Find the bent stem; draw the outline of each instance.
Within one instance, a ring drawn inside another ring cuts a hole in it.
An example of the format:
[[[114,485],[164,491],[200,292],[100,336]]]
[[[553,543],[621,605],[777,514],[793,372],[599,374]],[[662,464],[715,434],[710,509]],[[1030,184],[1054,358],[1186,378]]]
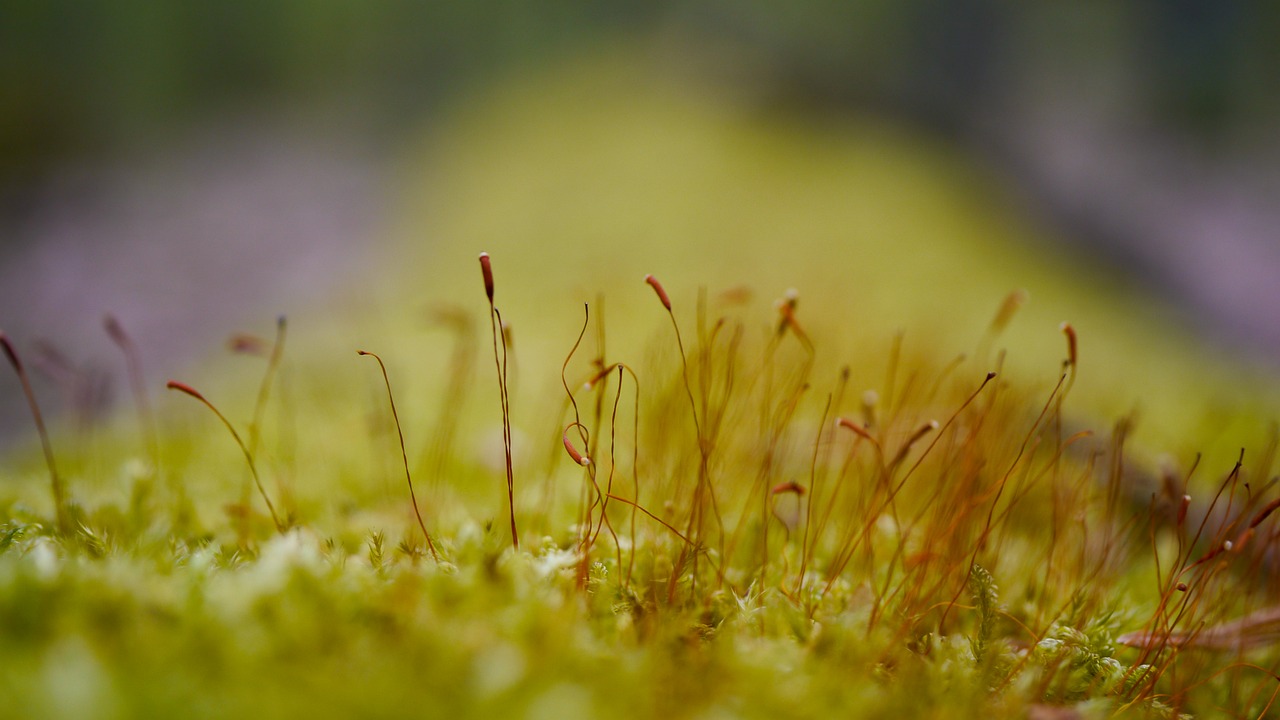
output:
[[[618,549],[618,563],[621,567],[621,550],[616,534],[607,515],[607,493],[600,488],[597,480],[595,464],[590,460],[590,451],[586,457],[579,453],[568,438],[568,431],[576,427],[584,448],[594,448],[586,426],[582,424],[578,405],[566,378],[568,365],[580,346],[590,321],[589,306],[584,303],[584,325],[562,365],[561,380],[574,414],[574,420],[564,429],[563,438],[565,449],[574,461],[585,468],[588,481],[584,486],[581,509],[581,535],[579,541],[579,554],[578,579],[579,587],[585,587],[590,552],[601,528],[607,527]],[[612,488],[612,479],[616,461],[612,451],[612,431],[611,434],[609,487]],[[596,525],[592,519],[597,504],[600,508],[600,525]],[[598,376],[587,383],[588,388],[593,387],[602,376]],[[597,411],[597,427],[600,421]]]
[[[55,507],[56,522],[60,533],[67,533],[70,529],[70,521],[64,487],[57,470],[53,452],[46,427],[27,373],[15,349],[6,335],[0,331],[0,346],[18,376],[40,438],[51,481],[51,490]]]
[[[119,347],[125,358],[131,390],[133,394],[141,428],[144,435],[150,457],[153,464],[153,473],[159,473],[159,440],[154,417],[147,395],[139,353],[136,346],[115,317],[109,314],[104,317],[104,328],[112,341]]]
[[[427,529],[419,508],[413,486],[408,461],[404,438],[385,366],[381,358],[375,353],[363,350],[357,350],[358,355],[371,357],[376,360],[380,368],[384,381],[394,422],[396,426],[407,483],[415,516],[434,560],[439,561],[439,556],[432,539]]]
[[[698,548],[703,544],[703,528],[705,520],[705,507],[708,500],[716,508],[716,500],[709,476],[709,439],[704,435],[689,377],[688,361],[679,327],[669,297],[661,283],[652,275],[646,275],[644,279],[652,288],[667,312],[672,324],[680,354],[683,384],[690,406],[699,452],[699,464],[698,477],[686,532],[694,540],[691,544],[695,549],[693,557],[693,587],[696,592]],[[673,600],[679,572],[673,572],[669,586],[668,598]],[[682,567],[687,557],[688,548],[684,548],[676,565],[677,568]],[[720,530],[723,540],[723,526]]]
[[[253,422],[250,428],[249,448],[256,454],[261,437],[264,416],[274,378],[277,374],[282,358],[286,334],[287,324],[285,315],[280,315],[277,319],[277,325],[276,334],[268,360],[267,368],[261,381],[255,403]]]
[[[200,393],[189,385],[171,379],[167,384],[167,388],[181,392],[199,401],[215,414],[232,436],[237,445],[242,451],[250,470],[254,482],[269,511],[274,524],[278,532],[283,534],[287,528],[286,524],[282,522],[260,479],[253,456],[249,449],[228,419],[209,401]]]

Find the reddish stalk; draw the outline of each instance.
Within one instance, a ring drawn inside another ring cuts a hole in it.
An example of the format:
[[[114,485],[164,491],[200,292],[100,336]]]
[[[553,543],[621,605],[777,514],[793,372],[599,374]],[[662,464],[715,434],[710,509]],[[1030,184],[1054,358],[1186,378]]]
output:
[[[652,287],[667,312],[672,324],[676,337],[682,365],[682,380],[689,402],[697,439],[699,455],[699,475],[686,532],[693,538],[695,547],[702,545],[703,526],[705,518],[705,507],[708,500],[714,505],[715,501],[714,491],[710,484],[709,471],[709,455],[708,440],[704,435],[689,377],[688,361],[678,323],[675,318],[670,299],[663,286],[652,274],[645,276],[644,281]],[[675,583],[679,573],[673,572],[668,594],[670,599],[674,597]],[[676,564],[677,569],[682,566],[687,557],[687,549],[684,549]],[[696,584],[698,554],[695,552],[693,560],[694,564],[694,583]]]
[[[285,315],[280,315],[277,319],[276,335],[271,350],[266,370],[259,387],[258,393],[256,398],[252,424],[250,428],[249,439],[250,450],[256,454],[260,439],[265,411],[268,402],[273,381],[281,362],[286,334],[287,324]]]
[[[883,396],[883,403],[886,413],[896,414],[898,409],[895,403],[895,392],[904,339],[904,331],[899,330],[894,336],[891,346]]]
[[[263,431],[265,413],[274,381],[278,376],[284,350],[287,326],[286,317],[282,314],[277,317],[276,335],[256,400],[250,435],[250,448],[256,456]],[[297,514],[293,496],[288,484],[284,482],[279,472],[276,476],[276,485],[287,515]]]
[[[562,435],[563,439],[563,444],[567,452],[576,464],[583,467],[591,466],[592,462],[591,458],[580,453],[572,443],[567,434],[570,428],[581,427],[580,423],[575,421],[569,424],[565,429]]]
[[[581,416],[577,401],[567,382],[567,367],[581,345],[590,321],[589,305],[584,303],[584,322],[579,334],[562,364],[561,376],[562,384],[573,412],[573,422],[563,431],[566,449],[571,448],[567,435],[569,427],[576,427],[584,447],[588,447],[589,436],[585,426],[581,422]],[[588,477],[590,485],[584,486],[580,505],[581,536],[579,540],[579,549],[584,559],[581,564],[585,565],[585,557],[589,549],[589,539],[591,535],[591,516],[596,500],[589,494],[594,481],[593,468],[588,468]],[[591,387],[596,382],[590,382]],[[569,455],[575,454],[576,450]]]
[[[475,361],[473,342],[475,331],[472,317],[462,308],[446,306],[437,309],[433,314],[433,321],[448,328],[453,336],[453,350],[449,364],[447,388],[443,402],[439,403],[438,413],[431,435],[431,441],[425,453],[425,459],[419,464],[420,478],[424,473],[430,482],[438,482],[451,464],[457,429],[457,421],[467,403],[469,396],[469,381]]]
[[[618,371],[619,393],[615,398],[614,410],[611,420],[611,443],[610,454],[613,458],[613,441],[616,427],[618,402],[620,398],[622,378],[624,372],[631,376],[634,390],[633,403],[632,473],[634,497],[639,501],[640,493],[638,456],[639,448],[639,413],[640,393],[638,377],[629,365],[619,362],[607,366],[591,377],[582,387],[582,391],[590,391],[595,385],[609,376],[614,370]],[[633,504],[630,522],[631,552],[629,556],[625,586],[630,587],[637,550],[636,537],[636,508]],[[611,466],[610,476],[606,492],[611,498],[613,471]]]
[[[1065,373],[1059,380],[1035,421],[1024,438],[1017,454],[1007,470],[997,483],[995,494],[988,512],[985,525],[972,551],[966,571],[965,578],[969,577],[976,562],[977,555],[983,547],[990,534],[995,511],[1008,481],[1014,471],[1020,464],[1037,430],[1040,426],[1067,378]],[[967,579],[960,586],[945,609],[939,622],[939,628],[944,628],[947,617],[967,585]]]
[[[286,525],[282,522],[266,492],[258,473],[253,455],[234,427],[221,411],[196,390],[187,384],[171,380],[167,384],[167,388],[181,392],[195,399],[203,404],[216,415],[232,436],[237,445],[242,451],[250,470],[254,482],[267,507],[278,532],[282,534],[286,531]]]
[[[233,353],[266,357],[267,365],[256,397],[252,420],[249,426],[247,443],[250,453],[257,458],[264,421],[264,417],[273,381],[281,361],[286,331],[286,317],[280,314],[277,319],[275,340],[268,347],[267,342],[261,338],[251,334],[239,333],[232,336],[226,344]],[[287,514],[293,514],[292,501],[277,476],[277,489],[281,496]],[[242,489],[241,505],[247,506],[252,491],[247,482]]]
[[[407,483],[415,516],[434,560],[439,561],[439,556],[424,521],[417,503],[410,472],[404,438],[385,366],[380,356],[372,352],[361,350],[357,350],[358,355],[371,357],[375,359],[380,367],[386,388],[393,418],[397,431]]]
[[[69,532],[71,523],[68,511],[64,486],[58,473],[48,433],[26,370],[15,349],[5,333],[0,332],[0,346],[19,379],[41,441],[43,451],[50,476],[51,488],[55,509],[55,518],[60,533]]]
[[[876,492],[884,491],[884,499],[879,508],[870,516],[874,518],[888,510],[897,525],[898,515],[895,502],[896,497],[906,479],[905,476],[896,487],[890,485],[893,474],[904,459],[912,446],[927,434],[938,428],[936,421],[931,421],[919,427],[901,447],[890,463],[886,463],[883,446],[870,433],[867,429],[843,417],[838,417],[835,421],[836,427],[843,427],[855,433],[858,437],[871,443],[877,458],[877,475]],[[870,519],[864,529],[864,539],[873,523]]]
[[[596,493],[592,506],[598,501],[600,508],[600,520],[593,528],[588,524],[591,535],[587,544],[588,554],[598,538],[600,531],[607,527],[614,541],[618,568],[622,566],[621,544],[607,514],[608,499],[605,495],[612,490],[613,479],[616,469],[616,417],[622,389],[620,382],[615,395],[610,430],[609,471],[605,489],[602,491],[598,481],[598,468],[590,468],[588,474]],[[598,310],[596,317],[596,356],[593,360],[593,365],[604,370],[606,366],[606,334],[603,295],[597,295]],[[607,383],[597,383],[594,406],[594,426],[602,429]],[[590,438],[589,454],[594,457],[600,452],[601,433],[597,432],[595,436]],[[584,563],[582,576],[585,581],[588,568]],[[587,559],[586,552],[583,559]]]
[[[1029,293],[1024,289],[1017,289],[1006,295],[993,318],[978,347],[977,360],[983,363],[987,361],[989,352],[992,345],[1000,336],[1021,307],[1029,300]]]
[[[827,511],[821,514],[813,531],[813,543],[809,548],[803,560],[803,566],[806,571],[818,542],[824,535],[828,518],[839,494],[842,475],[838,475],[833,488],[826,500]],[[827,423],[826,417],[830,414],[832,408],[838,409],[842,406],[851,370],[847,365],[841,369],[834,400],[829,400],[827,408],[824,413],[823,426]],[[829,473],[835,446],[829,438],[825,446],[826,450],[819,464],[822,469],[821,479],[825,480]],[[815,475],[811,482],[813,493],[818,493],[820,476]],[[818,440],[820,444],[823,434],[820,430]],[[809,522],[814,522],[811,514]]]
[[[1195,577],[1184,580],[1186,574],[1204,566],[1225,553],[1237,552],[1252,538],[1256,526],[1247,527],[1234,541],[1222,539],[1232,531],[1237,521],[1232,521],[1216,530],[1211,548],[1192,563],[1189,556],[1180,559],[1176,572],[1171,572],[1156,611],[1141,632],[1128,634],[1127,638],[1144,637],[1144,643],[1126,643],[1144,648],[1141,661],[1152,651],[1159,653],[1172,643],[1176,648],[1189,643],[1202,630],[1203,622],[1191,633],[1174,633],[1184,617],[1200,601],[1207,589],[1208,579],[1227,564],[1225,559],[1199,571]],[[1197,544],[1216,505],[1224,491],[1231,486],[1232,494],[1243,463],[1243,449],[1232,470],[1215,495],[1191,543],[1187,546],[1188,552]],[[1170,603],[1176,593],[1182,596],[1179,612],[1171,617]],[[1255,518],[1261,523],[1265,516]],[[1179,638],[1179,642],[1173,643],[1175,636]]]
[[[770,501],[772,517],[781,525],[784,533],[782,546],[779,551],[782,578],[779,581],[778,586],[783,595],[797,603],[797,594],[800,588],[798,583],[796,588],[790,591],[786,588],[786,578],[789,572],[789,566],[786,555],[786,548],[791,543],[792,526],[779,510],[778,504],[784,496],[791,496],[795,506],[795,524],[798,526],[805,507],[803,498],[807,495],[811,496],[804,486],[795,481],[787,481],[773,486],[766,494]],[[766,582],[767,578],[761,576],[761,583]]]
[[[589,306],[584,303],[584,322],[580,332],[562,365],[561,378],[563,387],[573,411],[574,419],[564,430],[562,436],[566,450],[576,463],[587,469],[587,482],[583,488],[580,517],[581,533],[579,541],[579,556],[578,581],[580,587],[585,587],[589,566],[590,551],[601,529],[608,528],[618,551],[618,563],[621,567],[621,547],[607,514],[607,491],[601,489],[597,480],[596,469],[589,456],[579,453],[568,438],[568,430],[576,427],[583,446],[587,448],[594,447],[591,437],[581,419],[578,404],[568,384],[566,375],[568,366],[581,344],[590,321]],[[612,453],[612,430],[611,439],[609,485],[611,489],[616,459]],[[609,373],[605,372],[594,377],[585,385],[589,389],[594,387]],[[600,520],[597,525],[592,517],[598,504],[600,508]],[[617,402],[622,391],[620,385],[614,407],[615,427]],[[597,427],[600,423],[600,403],[597,402]],[[603,365],[603,358],[597,358],[597,364]]]
[[[801,383],[789,397],[773,410],[772,416],[766,416],[768,434],[764,441],[761,463],[758,473],[757,484],[762,492],[762,501],[760,511],[761,533],[761,552],[760,581],[764,584],[767,580],[769,557],[769,538],[770,516],[774,514],[774,505],[772,497],[768,490],[774,476],[778,457],[781,453],[780,446],[788,426],[793,418],[803,393],[808,387],[806,383]],[[731,547],[736,546],[737,539],[735,531],[735,537],[731,539]]]
[[[1183,547],[1181,530],[1185,521],[1185,509],[1190,503],[1188,495],[1180,507],[1178,522],[1179,532],[1179,554],[1178,561],[1170,573],[1155,612],[1145,625],[1142,632],[1149,638],[1163,637],[1166,642],[1144,644],[1144,651],[1139,661],[1145,661],[1147,654],[1153,650],[1158,653],[1163,650],[1188,607],[1186,593],[1194,587],[1195,593],[1203,592],[1205,581],[1204,574],[1188,583],[1183,580],[1184,575],[1209,561],[1228,549],[1219,532],[1211,549],[1192,563],[1190,553],[1198,543],[1222,495],[1229,487],[1233,487],[1243,463],[1243,449],[1239,459],[1214,496],[1190,543],[1185,545],[1187,556],[1182,555]],[[1177,615],[1171,618],[1170,602],[1176,593],[1183,595],[1182,608]],[[1198,465],[1198,456],[1187,476],[1187,481]]]
[[[153,466],[153,473],[159,472],[159,442],[157,428],[145,386],[139,352],[136,346],[115,317],[109,314],[104,317],[104,328],[110,338],[120,349],[125,357],[127,372],[141,428]]]
[[[820,450],[824,433],[832,404],[832,396],[828,395],[818,428],[818,434],[815,439],[810,469],[810,490],[807,500],[804,520],[805,524],[801,548],[801,561],[795,588],[797,593],[802,590],[811,552],[810,539],[813,523],[813,503],[818,491],[818,475],[817,470]],[[814,532],[812,542],[816,545],[820,537]]]
[[[616,441],[617,421],[617,413],[622,393],[622,379],[623,369],[619,365],[619,381],[612,408],[610,423],[610,431],[609,454],[610,462],[608,475],[601,500],[601,523],[596,526],[595,533],[592,538],[592,545],[596,540],[602,527],[608,527],[616,548],[618,568],[622,567],[622,554],[621,545],[609,519],[607,515],[608,496],[612,493],[614,477],[617,469]],[[634,549],[634,511],[632,521],[632,536]],[[599,494],[600,490],[598,483],[594,483]],[[625,582],[630,585],[630,574]]]
[[[513,549],[519,549],[519,540],[514,510],[514,487],[509,396],[508,392],[506,350],[507,344],[503,336],[501,316],[494,303],[495,284],[491,266],[490,256],[483,251],[479,256],[484,287],[490,310],[491,331],[500,393],[500,399],[503,418],[503,436],[509,508],[510,528]],[[501,356],[498,352],[501,344]]]
[[[642,506],[635,502],[626,498],[611,494],[607,498],[629,505],[660,524],[684,542],[688,548],[696,551],[696,547],[692,541],[674,527]]]
[[[906,592],[911,560],[903,557],[908,541],[914,529],[931,509],[935,507],[946,483],[940,478],[931,494],[923,502],[920,509],[908,525],[902,529],[898,545],[890,561],[881,598],[887,597],[891,599],[901,592]],[[939,430],[935,421],[921,427],[903,447],[899,454],[904,457],[906,451],[916,442],[933,429],[938,429],[929,445],[925,448],[912,466],[892,490],[892,496],[897,496],[907,481],[931,453],[957,419],[974,401],[997,374],[990,371],[983,381],[951,415]],[[889,589],[892,578],[892,568],[900,563],[904,573],[899,584],[890,594]],[[927,548],[932,547],[932,540],[924,542],[923,562],[928,563],[934,555]],[[878,604],[873,616],[878,610]]]
[[[845,539],[839,544],[827,570],[827,581],[821,595],[827,594],[852,558],[858,547],[866,541],[877,518],[887,506],[887,502],[882,506],[872,511],[872,507],[875,503],[875,496],[866,502],[867,518],[860,530],[851,527]],[[883,477],[884,460],[882,446],[867,430],[854,422],[842,417],[836,417],[835,424],[837,428],[843,427],[853,432],[858,438],[871,444],[876,454],[876,472],[878,479]],[[859,445],[855,442],[849,453],[846,467],[851,463]]]
[[[590,553],[600,529],[609,524],[611,535],[613,531],[606,514],[607,502],[606,494],[600,487],[596,478],[596,467],[591,458],[579,452],[568,437],[568,430],[576,427],[585,443],[590,444],[590,436],[581,422],[573,421],[565,428],[562,435],[564,448],[574,462],[586,470],[587,481],[584,487],[584,496],[579,543],[578,578],[579,588],[585,587],[589,570]],[[602,509],[599,524],[592,518],[597,505]],[[618,566],[622,565],[619,547]],[[615,533],[615,547],[618,545]]]
[[[780,316],[766,346],[761,370],[755,377],[762,380],[760,414],[759,465],[756,478],[746,502],[748,509],[754,505],[759,493],[759,576],[761,584],[765,582],[769,571],[771,518],[774,513],[774,504],[768,488],[774,484],[787,432],[803,395],[810,388],[809,379],[815,359],[815,347],[796,319],[799,294],[791,288],[774,304]],[[781,344],[789,333],[801,346],[805,356],[803,364],[789,377],[784,377],[783,386],[790,386],[788,392],[777,404],[773,403],[775,374],[774,363]],[[729,538],[728,549],[721,548],[721,557],[732,557],[750,513],[743,513]]]

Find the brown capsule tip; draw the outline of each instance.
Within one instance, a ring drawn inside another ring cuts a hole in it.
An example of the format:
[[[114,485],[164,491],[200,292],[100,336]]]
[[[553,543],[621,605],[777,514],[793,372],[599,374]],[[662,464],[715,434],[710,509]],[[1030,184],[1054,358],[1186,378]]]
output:
[[[590,378],[583,386],[583,391],[589,391],[599,382],[611,374],[616,369],[620,368],[620,363],[615,363],[603,368]]]
[[[1272,501],[1255,515],[1249,525],[1250,529],[1255,528],[1264,521],[1278,508],[1280,508],[1280,498]]]
[[[1176,586],[1176,590],[1180,592],[1186,592],[1188,588],[1187,584],[1183,582],[1179,582]]]
[[[202,401],[205,399],[202,394],[190,386],[184,383],[177,381],[171,380],[167,382],[167,389],[176,390],[191,396]]]
[[[806,491],[803,486],[794,481],[790,481],[773,486],[771,494],[776,495],[788,493],[803,496]]]
[[[495,285],[491,265],[490,256],[486,251],[479,254],[479,261],[481,266],[484,285],[485,290],[488,301],[492,304],[494,300]]]
[[[0,344],[6,357],[17,373],[22,374],[23,370],[22,364],[18,356],[9,339],[5,333],[0,332]]]
[[[122,345],[127,344],[128,340],[126,335],[122,327],[116,318],[110,314],[106,314],[103,319],[103,325],[105,330],[112,340],[118,345]]]
[[[1068,347],[1068,355],[1067,364],[1072,367],[1075,367],[1077,363],[1077,335],[1072,325],[1068,322],[1062,322],[1059,329],[1063,332],[1067,339]]]
[[[936,429],[940,426],[937,420],[931,420],[919,428],[908,440],[904,446],[902,452],[905,453],[906,449],[913,445],[925,436]]]
[[[798,307],[799,295],[799,291],[794,288],[790,288],[784,293],[783,297],[775,302],[775,306],[786,319],[792,319],[795,311]]]
[[[369,355],[370,353],[366,351],[362,350],[357,350],[357,354],[361,356]]]
[[[743,305],[748,303],[752,298],[752,289],[744,285],[740,285],[723,291],[719,295],[719,300],[725,304],[736,305]]]
[[[1029,293],[1024,289],[1018,289],[1008,294],[1003,300],[991,324],[991,331],[999,333],[1009,323],[1015,314],[1029,299]]]
[[[850,430],[861,437],[868,440],[874,440],[867,430],[855,422],[843,417],[836,418],[836,427],[843,427]]]
[[[265,356],[268,354],[268,343],[263,339],[253,335],[242,333],[238,333],[233,335],[228,339],[227,346],[230,351],[234,353],[250,355]]]
[[[663,305],[669,312],[672,310],[672,305],[666,292],[661,283],[651,274],[647,274],[643,280],[652,287]]]
[[[567,452],[574,461],[581,466],[585,467],[591,465],[591,459],[577,451],[568,437],[567,433],[569,428],[566,428],[562,437],[564,446]],[[569,427],[574,427],[572,423]]]
[[[989,381],[993,379],[997,376],[997,372],[991,371],[987,373],[986,377],[986,381]]]

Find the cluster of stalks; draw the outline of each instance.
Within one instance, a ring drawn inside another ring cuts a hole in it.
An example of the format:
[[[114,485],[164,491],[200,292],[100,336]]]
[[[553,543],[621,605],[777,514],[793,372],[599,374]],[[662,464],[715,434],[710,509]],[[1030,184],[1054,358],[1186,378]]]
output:
[[[1098,440],[1091,431],[1065,432],[1064,406],[1078,375],[1079,351],[1075,327],[1062,323],[1066,351],[1060,374],[1028,414],[1028,398],[997,380],[1004,356],[966,380],[972,361],[958,357],[930,384],[915,367],[901,380],[902,336],[895,339],[884,386],[863,392],[861,407],[850,414],[847,366],[824,392],[815,392],[814,343],[799,322],[794,292],[778,303],[779,321],[754,365],[747,354],[743,325],[729,318],[707,318],[705,296],[698,301],[696,342],[687,347],[669,293],[654,276],[645,276],[671,323],[678,365],[664,395],[649,402],[645,436],[667,436],[638,453],[639,411],[631,460],[617,463],[615,445],[622,374],[629,366],[604,361],[602,338],[594,372],[575,394],[565,374],[586,333],[586,322],[561,370],[571,416],[560,434],[566,452],[586,476],[579,523],[580,582],[602,529],[611,541],[624,588],[647,607],[699,607],[723,589],[743,598],[771,588],[817,620],[856,597],[866,600],[867,633],[888,633],[887,657],[929,635],[963,631],[975,613],[963,603],[977,574],[1025,573],[1029,564],[1041,569],[1026,584],[1035,610],[1003,617],[1017,644],[1035,645],[1058,624],[1102,613],[1123,574],[1167,531],[1177,537],[1178,555],[1172,572],[1161,571],[1161,601],[1146,630],[1119,638],[1140,651],[1119,690],[1126,702],[1159,700],[1181,708],[1187,693],[1209,679],[1204,663],[1176,672],[1186,648],[1253,648],[1280,640],[1280,612],[1274,603],[1221,625],[1236,586],[1270,572],[1277,529],[1268,521],[1280,500],[1264,503],[1259,488],[1240,490],[1240,465],[1229,474],[1193,533],[1186,526],[1188,496],[1176,493],[1181,510],[1175,523],[1160,523],[1162,504],[1145,502],[1150,490],[1124,460],[1130,420],[1122,419],[1109,439]],[[1018,291],[1003,303],[976,355],[985,356],[1026,296]],[[610,396],[613,410],[585,421],[576,394],[594,391],[597,405]],[[630,473],[634,490],[630,499],[611,491],[618,473]],[[1057,676],[1072,670],[1062,665],[1043,675],[1040,692],[1052,697]],[[803,439],[797,418],[820,417],[815,435]],[[1253,707],[1266,686],[1256,682],[1240,706]],[[789,365],[778,360],[788,337],[796,344]],[[1243,662],[1232,665],[1280,679],[1273,671]],[[609,514],[608,500],[621,501],[629,516]],[[684,443],[669,438],[682,425],[691,428]],[[605,432],[610,439],[607,454],[595,450]],[[604,382],[616,376],[617,385],[608,396]],[[636,512],[653,522],[636,526]],[[743,481],[752,465],[755,481]]]
[[[666,287],[650,274],[644,278],[670,323],[669,361],[642,371],[607,355],[603,300],[596,300],[594,350],[585,369],[580,358],[594,316],[590,307],[561,367],[562,413],[548,418],[560,447],[581,474],[572,536],[575,587],[589,593],[594,565],[614,567],[619,591],[636,613],[709,609],[725,592],[742,599],[774,593],[816,623],[856,608],[889,667],[911,654],[929,656],[930,638],[973,631],[978,663],[993,654],[992,635],[1003,629],[1008,647],[1033,647],[1063,623],[1083,624],[1104,611],[1126,569],[1152,557],[1158,582],[1154,610],[1141,629],[1118,638],[1133,654],[1133,675],[1111,690],[1127,702],[1160,700],[1177,708],[1201,684],[1229,672],[1242,708],[1259,705],[1267,685],[1247,680],[1249,672],[1280,681],[1280,674],[1238,658],[1224,667],[1189,651],[1243,652],[1280,639],[1280,600],[1270,591],[1240,592],[1275,573],[1278,499],[1266,500],[1276,441],[1249,471],[1243,453],[1206,504],[1193,501],[1192,469],[1148,488],[1126,460],[1127,418],[1105,439],[1087,431],[1071,432],[1067,399],[1076,381],[1079,349],[1075,328],[1062,324],[1067,357],[1037,394],[1015,389],[1001,377],[1004,355],[992,350],[1027,295],[1013,292],[1001,305],[972,358],[958,357],[929,377],[929,361],[907,362],[904,335],[894,338],[880,382],[860,376],[847,365],[828,375],[820,369],[818,345],[800,321],[798,293],[786,293],[767,332],[754,339],[746,321],[728,314],[713,318],[705,291],[698,294],[688,338]],[[250,543],[249,506],[254,488],[278,533],[299,522],[291,502],[282,513],[264,486],[257,464],[266,406],[281,361],[286,325],[281,317],[273,343],[237,335],[232,349],[268,358],[246,441],[218,408],[189,384],[170,380],[168,387],[200,401],[218,418],[241,451],[250,472],[239,507],[241,543]],[[538,513],[519,508],[513,455],[508,330],[496,305],[491,257],[480,254],[503,429],[506,500],[511,546],[519,550],[518,516],[551,516],[558,469],[550,464]],[[19,377],[44,449],[59,532],[72,532],[71,506],[29,378],[13,344],[0,333],[0,346]],[[433,537],[410,472],[410,459],[386,368],[378,354],[357,351],[378,361],[396,431],[414,518],[433,560],[449,557],[447,533]],[[125,354],[148,453],[158,468],[161,448],[134,346],[117,321],[108,318],[106,331]],[[450,405],[459,405],[470,373],[469,322],[453,312],[459,345],[450,375]],[[1021,577],[1026,604],[1008,610],[997,606],[993,582]],[[1042,673],[1038,693],[1049,698],[1071,668],[1065,664]],[[1024,654],[987,680],[997,689],[1026,667],[1031,654]],[[434,447],[431,469],[438,484],[449,448]],[[455,426],[445,412],[436,425],[452,439]],[[522,463],[521,477],[537,473]]]

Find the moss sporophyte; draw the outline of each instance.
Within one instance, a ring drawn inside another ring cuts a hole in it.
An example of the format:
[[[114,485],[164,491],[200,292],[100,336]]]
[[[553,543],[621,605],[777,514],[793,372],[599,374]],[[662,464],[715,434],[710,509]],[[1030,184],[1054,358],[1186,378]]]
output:
[[[18,349],[1,333],[0,343],[29,407],[45,468],[14,452],[0,497],[0,689],[13,716],[163,715],[190,710],[200,716],[400,714],[410,707],[470,716],[753,717],[853,715],[915,717],[1271,716],[1280,686],[1280,622],[1274,590],[1277,490],[1269,479],[1280,436],[1227,467],[1144,467],[1129,416],[1096,433],[1077,404],[1089,374],[1073,324],[1043,330],[1066,357],[1030,377],[1008,370],[1001,336],[1029,296],[1012,292],[964,356],[912,347],[910,329],[842,354],[831,350],[842,321],[812,315],[795,290],[761,313],[740,288],[718,295],[663,284],[653,275],[610,291],[625,298],[606,320],[603,296],[567,307],[545,337],[535,317],[522,333],[518,388],[510,332],[497,306],[493,259],[480,254],[484,299],[437,312],[454,331],[454,353],[440,373],[396,367],[422,357],[394,347],[375,355],[381,378],[350,369],[366,392],[342,395],[309,357],[286,365],[282,317],[273,342],[238,334],[232,352],[266,359],[265,374],[244,392],[247,423],[236,421],[233,389],[225,412],[189,383],[170,381],[166,387],[201,403],[224,428],[211,430],[203,411],[184,423],[182,403],[152,406],[140,367],[144,353],[110,316],[103,327],[125,357],[137,418],[89,439],[46,424]],[[473,378],[475,313],[488,311],[499,405],[463,402],[485,394]]]

